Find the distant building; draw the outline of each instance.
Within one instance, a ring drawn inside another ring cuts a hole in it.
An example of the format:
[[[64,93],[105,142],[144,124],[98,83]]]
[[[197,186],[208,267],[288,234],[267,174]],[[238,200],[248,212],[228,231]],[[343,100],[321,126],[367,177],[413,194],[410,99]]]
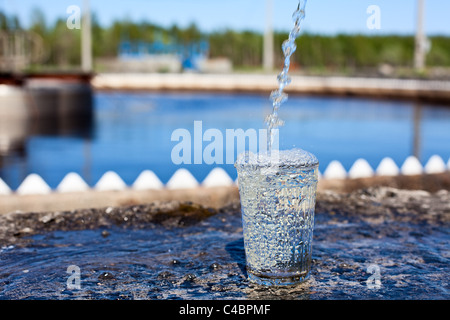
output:
[[[153,66],[154,71],[163,71],[174,72],[184,70],[201,71],[200,66],[202,62],[208,59],[209,51],[209,43],[205,41],[194,42],[186,45],[170,43],[166,44],[161,41],[156,41],[149,43],[139,41],[135,42],[127,41],[121,41],[119,49],[118,57],[120,61],[127,62],[139,61],[142,63],[148,64],[147,67]]]

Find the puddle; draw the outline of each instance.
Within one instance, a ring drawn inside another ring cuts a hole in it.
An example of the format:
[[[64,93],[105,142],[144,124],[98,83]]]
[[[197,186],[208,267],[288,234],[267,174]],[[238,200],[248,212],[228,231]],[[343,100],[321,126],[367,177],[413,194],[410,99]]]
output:
[[[46,230],[27,236],[20,236],[19,242],[2,244],[0,252],[0,299],[7,299],[449,299],[448,275],[450,270],[448,249],[449,231],[448,224],[441,221],[406,220],[386,219],[381,222],[373,223],[362,214],[323,210],[329,205],[322,201],[316,214],[316,225],[313,243],[312,279],[303,284],[287,287],[263,287],[248,282],[246,278],[241,219],[239,208],[229,208],[187,223],[169,223],[134,220],[133,224],[121,223],[93,225],[73,230]],[[73,285],[74,274],[67,273],[68,266],[78,266],[80,273],[79,288],[69,288],[68,283]],[[377,267],[380,285],[373,287],[376,274],[367,271],[370,264]],[[96,215],[91,212],[92,220]]]

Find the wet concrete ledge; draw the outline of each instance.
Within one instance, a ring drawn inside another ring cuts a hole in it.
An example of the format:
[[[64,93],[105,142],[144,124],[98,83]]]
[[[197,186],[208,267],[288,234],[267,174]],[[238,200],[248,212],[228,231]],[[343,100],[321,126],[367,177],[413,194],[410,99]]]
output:
[[[155,190],[134,190],[130,188],[120,191],[103,191],[89,190],[84,192],[68,193],[52,193],[45,195],[21,195],[17,194],[5,195],[0,195],[0,215],[12,212],[37,212],[71,210],[87,208],[94,208],[112,206],[120,206],[147,203],[155,201],[189,201],[212,208],[219,208],[231,202],[239,200],[238,188],[234,186],[228,187],[200,187],[191,189],[171,190],[167,189]],[[436,192],[443,189],[450,190],[450,172],[437,174],[403,175],[390,177],[386,176],[377,176],[369,178],[347,179],[328,179],[320,180],[318,188],[319,193],[326,190],[341,193],[348,193],[365,188],[383,186],[400,189],[419,190],[425,190],[429,192]]]
[[[18,237],[58,230],[71,230],[90,229],[113,225],[144,226],[149,223],[177,226],[186,226],[225,211],[241,215],[238,187],[216,187],[181,190],[121,191],[104,192],[96,191],[79,194],[60,194],[40,196],[6,196],[22,200],[22,210],[11,210],[0,215],[0,245],[8,244],[7,235]],[[443,175],[417,176],[404,179],[359,179],[344,181],[333,180],[322,183],[318,189],[317,196],[316,211],[333,215],[337,212],[343,212],[347,215],[355,215],[361,218],[370,217],[376,220],[395,220],[413,222],[426,222],[444,224],[450,222],[450,173]],[[11,207],[19,202],[11,201]],[[2,201],[4,211],[6,201]]]
[[[369,97],[387,99],[404,99],[445,104],[450,103],[450,81],[410,79],[378,78],[346,77],[320,77],[293,75],[291,83],[286,91],[292,94],[355,96]],[[277,87],[276,74],[98,74],[92,80],[93,88],[97,90],[130,90],[163,91],[196,91],[219,92],[246,92],[267,94]]]

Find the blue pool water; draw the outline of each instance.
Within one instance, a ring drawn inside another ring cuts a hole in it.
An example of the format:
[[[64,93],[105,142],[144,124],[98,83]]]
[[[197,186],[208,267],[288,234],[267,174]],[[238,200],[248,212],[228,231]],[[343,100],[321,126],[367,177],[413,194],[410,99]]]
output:
[[[225,129],[264,129],[264,119],[271,111],[271,103],[267,96],[250,94],[97,92],[94,98],[95,117],[93,135],[90,139],[73,137],[49,136],[30,136],[26,141],[24,157],[10,157],[5,160],[0,171],[0,177],[14,190],[29,173],[36,173],[43,177],[52,188],[56,187],[68,172],[78,172],[92,187],[105,172],[111,170],[117,172],[127,184],[131,185],[142,171],[147,169],[155,172],[164,184],[178,168],[186,168],[201,182],[215,166],[223,167],[235,180],[236,172],[232,164],[216,165],[174,165],[171,159],[172,148],[178,143],[171,141],[172,132],[179,128],[185,128],[193,134],[194,121],[203,120],[203,132],[210,128],[217,128],[225,135]],[[447,162],[450,156],[450,108],[424,105],[419,107],[412,102],[386,101],[352,98],[291,96],[280,110],[280,118],[285,121],[285,126],[280,128],[280,149],[296,147],[305,149],[315,154],[319,159],[322,174],[332,160],[339,160],[348,170],[357,158],[365,158],[375,169],[383,158],[389,156],[400,166],[408,156],[415,152],[423,164],[434,154],[440,155]],[[414,139],[421,142],[414,149]],[[203,148],[210,143],[204,141]]]

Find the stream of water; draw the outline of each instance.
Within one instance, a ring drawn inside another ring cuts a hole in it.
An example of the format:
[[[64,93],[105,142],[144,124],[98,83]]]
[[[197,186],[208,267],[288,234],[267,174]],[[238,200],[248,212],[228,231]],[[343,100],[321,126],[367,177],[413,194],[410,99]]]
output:
[[[284,58],[284,63],[282,72],[278,75],[277,79],[279,84],[279,88],[271,93],[270,99],[271,99],[273,105],[273,109],[271,114],[267,116],[266,121],[268,128],[268,152],[271,152],[275,136],[275,129],[285,124],[279,117],[278,111],[282,104],[287,100],[288,96],[284,91],[285,87],[291,83],[291,79],[288,74],[290,66],[290,59],[293,53],[296,51],[297,47],[295,42],[300,34],[301,28],[301,23],[305,17],[305,7],[308,0],[299,1],[297,10],[293,14],[294,27],[289,34],[289,38],[283,42],[282,47]]]

